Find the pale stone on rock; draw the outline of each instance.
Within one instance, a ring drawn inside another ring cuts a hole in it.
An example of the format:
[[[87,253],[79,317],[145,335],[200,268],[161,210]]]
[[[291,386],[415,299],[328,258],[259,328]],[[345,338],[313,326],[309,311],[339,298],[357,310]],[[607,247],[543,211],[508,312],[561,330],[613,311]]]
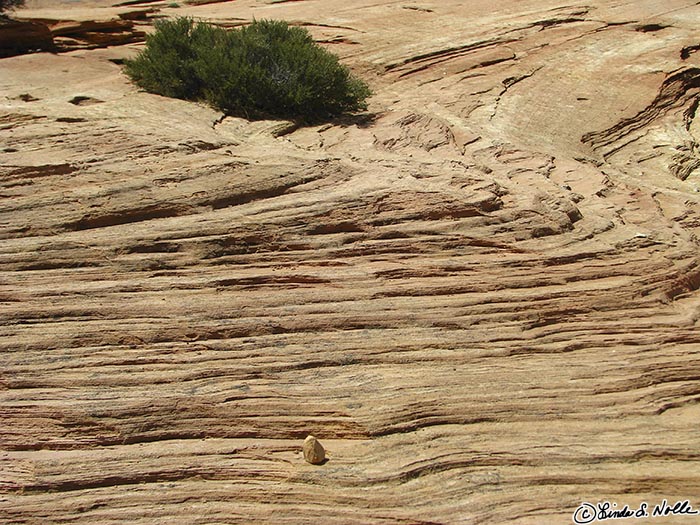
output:
[[[317,465],[322,464],[325,460],[325,449],[315,436],[310,435],[304,440],[303,449],[304,458],[309,464]]]

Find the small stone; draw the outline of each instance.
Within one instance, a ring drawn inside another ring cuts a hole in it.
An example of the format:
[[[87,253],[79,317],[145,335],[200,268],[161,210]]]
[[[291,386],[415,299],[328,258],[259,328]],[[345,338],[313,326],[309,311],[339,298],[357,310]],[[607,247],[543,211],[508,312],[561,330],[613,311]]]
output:
[[[310,435],[304,440],[303,449],[304,459],[309,463],[315,465],[322,464],[325,460],[325,449],[317,439],[316,437]]]

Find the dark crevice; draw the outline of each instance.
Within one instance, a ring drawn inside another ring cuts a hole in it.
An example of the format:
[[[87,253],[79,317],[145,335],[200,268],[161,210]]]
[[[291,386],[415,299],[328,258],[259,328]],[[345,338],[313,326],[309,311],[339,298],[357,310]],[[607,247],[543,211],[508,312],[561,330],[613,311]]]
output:
[[[682,60],[685,60],[689,58],[691,54],[692,54],[700,50],[700,44],[696,44],[696,45],[687,46],[681,49],[680,56]]]
[[[663,24],[653,23],[650,24],[646,24],[642,25],[636,27],[635,30],[639,32],[655,32],[671,27]]]
[[[80,231],[90,229],[107,227],[132,223],[156,219],[180,216],[192,213],[193,209],[191,206],[180,205],[155,204],[138,209],[119,211],[102,215],[86,215],[79,220],[74,222],[65,224],[66,229],[72,231]]]

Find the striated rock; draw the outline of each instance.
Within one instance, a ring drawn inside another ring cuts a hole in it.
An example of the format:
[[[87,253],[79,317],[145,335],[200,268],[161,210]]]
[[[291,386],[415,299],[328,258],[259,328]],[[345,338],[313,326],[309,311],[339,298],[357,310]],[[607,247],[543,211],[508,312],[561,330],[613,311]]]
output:
[[[56,43],[64,51],[72,49],[89,48],[87,49],[128,44],[144,40],[146,34],[142,31],[135,29],[133,19],[125,18],[120,17],[99,22],[89,21],[63,21],[49,22],[49,27]]]
[[[127,44],[145,40],[145,32],[136,29],[133,20],[135,18],[134,13],[129,13],[127,18],[121,17],[97,22],[88,20],[76,21],[69,20],[47,21],[55,42],[61,51],[84,48],[96,48]]]
[[[226,117],[204,105],[142,93],[127,80],[120,66],[141,44],[95,46],[81,34],[150,31],[151,18],[128,17],[134,26],[106,23],[133,9],[59,0],[35,0],[21,14],[35,20],[72,21],[70,53],[32,53],[0,61],[0,522],[87,525],[107,523],[346,523],[567,524],[582,502],[610,501],[620,508],[688,500],[698,508],[700,432],[700,192],[698,96],[700,92],[699,7],[693,0],[659,2],[528,0],[494,2],[341,0],[307,1],[246,0],[176,8],[149,2],[154,15],[189,15],[233,27],[261,18],[285,18],[305,27],[373,87],[369,113],[314,126]],[[333,443],[333,462],[326,468],[305,468],[298,449],[310,430]],[[663,522],[689,524],[691,515],[676,515]]]
[[[310,435],[304,440],[303,447],[304,460],[313,465],[319,465],[325,462],[326,457],[324,448],[315,436]]]
[[[51,51],[55,49],[51,31],[43,22],[33,21],[4,20],[0,19],[0,58],[9,57],[26,53],[41,51]]]
[[[112,17],[108,12],[101,15],[107,19],[95,20],[90,18],[94,13],[90,11],[84,14],[77,11],[76,19],[60,18],[56,17],[70,16],[69,12],[23,9],[21,20],[0,20],[0,58],[38,51],[64,52],[79,49],[91,49],[128,44],[143,41],[146,33],[136,25],[145,22],[156,13],[151,7],[137,10],[112,10]]]

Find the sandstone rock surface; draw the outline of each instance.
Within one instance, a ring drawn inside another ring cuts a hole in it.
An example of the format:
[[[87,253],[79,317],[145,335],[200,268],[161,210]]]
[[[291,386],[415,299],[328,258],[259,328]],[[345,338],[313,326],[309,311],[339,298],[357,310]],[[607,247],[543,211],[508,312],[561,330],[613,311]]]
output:
[[[44,24],[34,21],[0,20],[0,58],[22,54],[33,51],[50,51],[54,49],[53,39],[49,28]]]
[[[581,502],[609,501],[631,506],[687,499],[700,508],[700,291],[700,118],[696,118],[700,93],[700,7],[692,0],[503,1],[405,0],[244,0],[177,7],[155,1],[136,7],[157,10],[141,20],[126,16],[135,6],[35,0],[16,14],[26,20],[51,20],[62,50],[3,58],[0,68],[0,524],[425,523],[533,524],[568,523]],[[154,15],[201,17],[229,27],[264,18],[283,18],[307,28],[375,90],[368,114],[314,127],[224,117],[207,107],[139,92],[122,74],[118,62],[139,50],[139,42],[103,39],[100,20],[133,20],[132,31],[147,32]],[[334,460],[314,470],[299,460],[299,441],[310,433],[324,438]],[[691,524],[689,516],[675,516],[663,523]]]
[[[122,9],[106,8],[95,9],[65,10],[65,8],[20,10],[18,19],[0,20],[0,58],[15,56],[37,51],[63,52],[81,49],[93,49],[144,41],[146,34],[140,27],[149,23],[152,17],[157,11],[153,8]]]

